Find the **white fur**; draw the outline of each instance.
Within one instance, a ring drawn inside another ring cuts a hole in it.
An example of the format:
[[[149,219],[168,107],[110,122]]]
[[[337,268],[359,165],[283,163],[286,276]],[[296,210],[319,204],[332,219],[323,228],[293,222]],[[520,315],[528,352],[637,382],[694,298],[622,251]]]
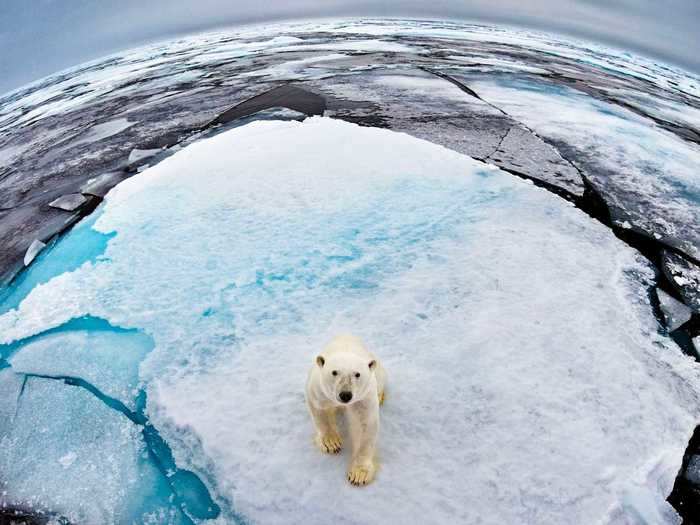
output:
[[[306,386],[306,400],[316,431],[315,441],[323,452],[336,453],[341,450],[342,440],[337,428],[335,418],[338,411],[345,412],[349,429],[352,448],[352,456],[348,471],[348,480],[355,485],[363,485],[372,482],[376,471],[376,445],[379,427],[379,404],[383,402],[386,375],[382,365],[365,347],[360,339],[351,335],[342,335],[333,339],[316,359],[309,374]],[[352,394],[352,399],[344,403],[340,396],[343,392]]]

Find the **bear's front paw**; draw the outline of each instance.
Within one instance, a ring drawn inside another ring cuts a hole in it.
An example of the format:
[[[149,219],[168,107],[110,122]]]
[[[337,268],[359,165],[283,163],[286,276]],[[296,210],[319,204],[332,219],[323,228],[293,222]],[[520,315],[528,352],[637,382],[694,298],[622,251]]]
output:
[[[337,432],[334,432],[322,435],[319,434],[316,439],[317,444],[322,452],[333,454],[340,452],[342,445],[342,440],[340,436]]]
[[[359,486],[368,484],[374,480],[375,468],[372,463],[353,463],[350,467],[346,476],[352,485]]]

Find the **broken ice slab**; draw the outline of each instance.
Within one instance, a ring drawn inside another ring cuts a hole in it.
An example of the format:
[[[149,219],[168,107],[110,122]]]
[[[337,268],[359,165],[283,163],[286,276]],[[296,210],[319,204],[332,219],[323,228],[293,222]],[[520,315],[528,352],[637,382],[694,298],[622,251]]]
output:
[[[532,132],[514,123],[499,145],[497,150],[487,159],[505,169],[514,171],[563,189],[574,195],[582,196],[584,187],[581,176],[571,163],[562,158],[558,151]]]
[[[37,239],[34,239],[26,251],[23,262],[25,266],[29,266],[34,260],[39,253],[46,247],[45,243]]]
[[[71,523],[142,523],[155,518],[168,523],[192,523],[170,499],[171,490],[165,478],[148,459],[140,428],[122,414],[110,408],[87,390],[56,380],[22,376],[8,368],[0,372],[0,391],[8,390],[5,399],[14,401],[12,419],[0,419],[0,506],[11,505],[31,509],[47,509],[66,517]]]
[[[112,188],[130,176],[130,174],[123,171],[114,171],[110,172],[104,173],[94,178],[90,179],[82,186],[80,190],[82,194],[103,198],[108,192]]]
[[[24,381],[24,377],[13,373],[7,362],[0,358],[0,443],[9,429],[9,423],[14,419],[19,395]],[[2,481],[0,478],[0,488]]]
[[[150,337],[135,330],[129,330],[114,326],[104,320],[93,317],[77,318],[46,333],[14,344],[13,354],[7,358],[15,372],[26,374],[80,378],[92,384],[102,392],[119,400],[131,410],[136,410],[139,385],[138,369],[141,362],[154,346]]]
[[[133,149],[129,155],[127,163],[131,167],[135,167],[142,163],[146,160],[156,155],[162,151],[159,147],[155,149]]]
[[[696,313],[700,313],[700,267],[694,264],[686,258],[665,249],[662,255],[662,268],[667,278],[676,288],[682,297],[685,303]]]
[[[74,193],[72,194],[64,195],[60,197],[49,203],[49,206],[67,211],[73,211],[77,209],[87,202],[88,199],[80,193]]]
[[[662,290],[657,288],[656,291],[659,301],[661,309],[665,318],[669,331],[673,331],[675,330],[687,322],[692,317],[692,310],[687,306],[674,298]]]
[[[577,169],[559,154],[555,148],[496,108],[470,94],[467,86],[442,73],[431,74],[425,71],[402,71],[398,73],[388,68],[377,68],[370,71],[338,79],[327,79],[310,83],[314,88],[328,95],[328,116],[367,125],[388,127],[443,146],[555,187],[571,195],[582,196],[585,186]]]

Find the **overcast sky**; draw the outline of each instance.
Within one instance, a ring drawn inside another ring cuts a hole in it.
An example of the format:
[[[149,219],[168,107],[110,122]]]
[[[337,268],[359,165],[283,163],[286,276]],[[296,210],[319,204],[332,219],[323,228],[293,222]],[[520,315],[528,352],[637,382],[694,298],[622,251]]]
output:
[[[335,16],[365,16],[449,18],[516,25],[574,35],[617,46],[678,64],[700,73],[700,0],[398,0],[390,1],[368,0],[38,0],[0,0],[0,94],[54,72],[112,52],[186,33],[247,23],[277,20]]]

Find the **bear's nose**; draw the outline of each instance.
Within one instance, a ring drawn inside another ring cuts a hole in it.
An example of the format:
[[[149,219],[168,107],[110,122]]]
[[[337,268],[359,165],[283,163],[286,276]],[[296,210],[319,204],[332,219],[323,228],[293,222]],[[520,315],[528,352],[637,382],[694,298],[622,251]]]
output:
[[[348,391],[344,391],[339,394],[339,396],[340,400],[344,403],[348,403],[352,398],[352,393]]]

